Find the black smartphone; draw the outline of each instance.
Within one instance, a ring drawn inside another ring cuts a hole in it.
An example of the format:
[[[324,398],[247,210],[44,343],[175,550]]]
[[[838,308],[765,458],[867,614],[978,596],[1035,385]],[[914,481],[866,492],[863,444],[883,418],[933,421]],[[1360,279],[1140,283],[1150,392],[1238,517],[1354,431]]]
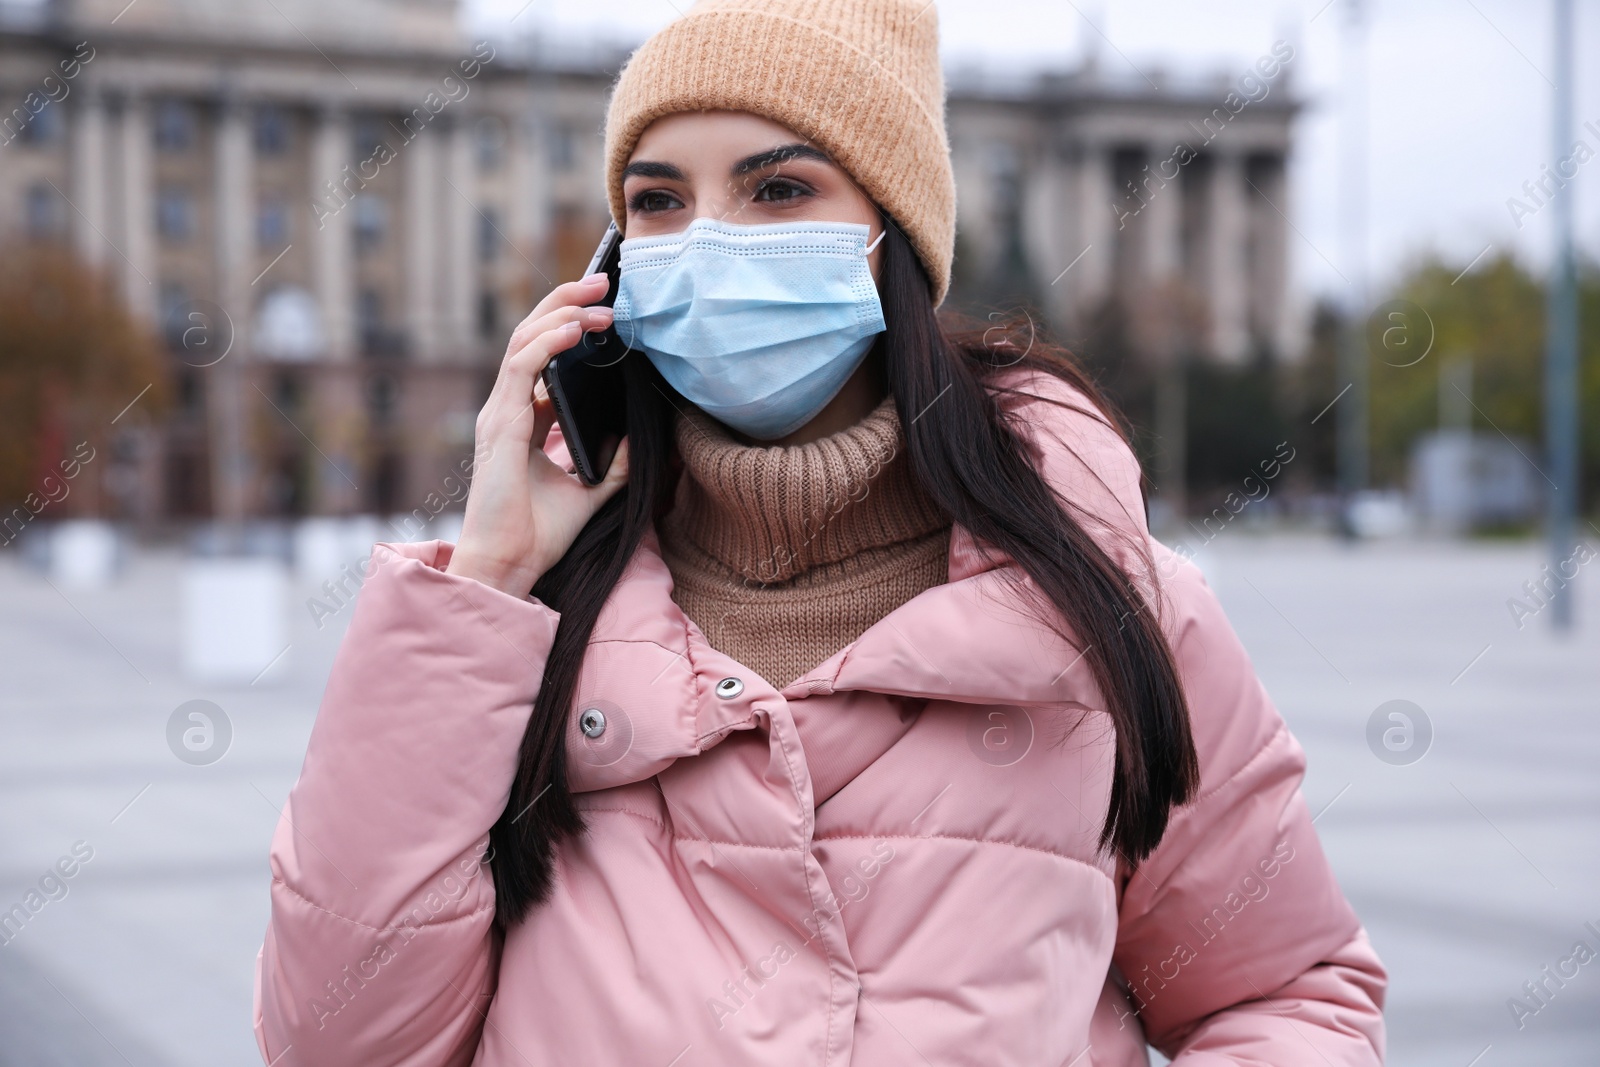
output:
[[[630,350],[618,335],[613,324],[602,331],[584,331],[575,345],[551,358],[542,375],[578,476],[587,486],[599,483],[608,469],[626,429],[625,386],[621,362]],[[618,291],[621,237],[613,219],[609,225],[584,276],[602,271],[609,277],[607,294],[597,303],[613,307]]]

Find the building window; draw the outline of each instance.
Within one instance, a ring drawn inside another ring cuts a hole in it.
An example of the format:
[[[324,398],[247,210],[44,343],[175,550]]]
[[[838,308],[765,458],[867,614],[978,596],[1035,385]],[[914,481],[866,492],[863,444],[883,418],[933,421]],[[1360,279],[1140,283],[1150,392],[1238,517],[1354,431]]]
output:
[[[354,153],[354,162],[359,163],[372,159],[378,154],[379,146],[385,144],[386,127],[381,119],[375,116],[365,115],[355,120],[352,127],[352,149]]]
[[[1206,276],[1205,251],[1206,229],[1209,217],[1207,198],[1214,172],[1210,155],[1202,153],[1196,156],[1181,174],[1180,183],[1182,211],[1180,238],[1180,257],[1183,275],[1199,288],[1204,289]]]
[[[288,203],[279,195],[264,196],[259,204],[257,214],[257,244],[263,248],[275,248],[286,244],[290,238],[290,224]]]
[[[185,151],[192,147],[196,138],[196,121],[194,109],[189,103],[176,100],[161,101],[157,108],[155,118],[155,142],[159,150],[172,152]]]
[[[289,372],[280,372],[273,377],[274,405],[286,413],[294,413],[300,408],[303,397],[302,383],[297,375]]]
[[[504,120],[497,116],[488,116],[479,120],[476,125],[477,158],[479,167],[486,171],[496,170],[503,164],[508,140],[507,128]]]
[[[399,507],[404,475],[404,457],[397,453],[386,451],[376,457],[371,476],[369,495],[369,506],[374,512],[391,513]]]
[[[480,293],[478,306],[478,331],[481,338],[492,339],[498,334],[499,308],[499,301],[497,295],[491,291],[484,291]]]
[[[383,196],[367,193],[358,193],[354,199],[355,223],[355,244],[358,252],[367,252],[380,246],[385,238],[388,222],[388,202]]]
[[[180,419],[191,422],[196,422],[202,419],[206,409],[204,384],[200,371],[194,368],[180,366],[174,374],[176,389],[176,409]]]
[[[55,143],[59,138],[61,131],[61,109],[47,100],[39,111],[30,115],[27,107],[19,106],[9,115],[0,116],[1,127],[8,136],[13,136],[24,145],[39,146]]]
[[[198,517],[206,514],[209,509],[208,473],[205,454],[173,451],[168,454],[166,487],[167,509],[170,514],[180,517]]]
[[[369,357],[393,360],[404,359],[407,349],[406,338],[402,333],[388,326],[383,296],[378,290],[364,289],[357,296],[357,313],[363,354]]]
[[[399,402],[400,385],[395,376],[387,372],[380,372],[369,377],[366,383],[368,413],[373,422],[381,425],[391,423],[397,414]]]
[[[478,259],[484,263],[493,263],[497,258],[502,240],[499,213],[494,207],[486,207],[479,210],[478,229]]]
[[[163,281],[160,287],[159,301],[162,329],[169,347],[176,351],[181,351],[183,347],[183,335],[189,325],[186,314],[189,302],[189,294],[187,289],[181,282]]]
[[[188,189],[182,186],[169,185],[160,187],[157,198],[157,228],[161,237],[169,241],[179,242],[187,240],[192,236],[194,226],[192,197]]]
[[[575,134],[569,123],[559,121],[551,131],[550,155],[552,168],[557,171],[569,171],[573,169],[576,155]]]
[[[62,235],[65,228],[65,218],[60,197],[49,184],[41,182],[29,186],[25,194],[27,234],[33,239],[53,239]]]
[[[381,294],[374,290],[364,289],[358,295],[358,321],[361,332],[366,336],[382,330],[383,324],[383,304]]]
[[[285,109],[271,104],[258,108],[255,114],[254,133],[255,150],[261,156],[277,156],[285,153],[289,150],[290,130],[289,116]]]

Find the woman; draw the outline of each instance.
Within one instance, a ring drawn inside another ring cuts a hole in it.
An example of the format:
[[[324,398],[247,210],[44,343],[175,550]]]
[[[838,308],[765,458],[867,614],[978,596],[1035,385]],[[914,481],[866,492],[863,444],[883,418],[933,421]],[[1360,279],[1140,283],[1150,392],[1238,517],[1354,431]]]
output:
[[[616,313],[593,306],[606,292],[596,277],[557,286],[517,329],[477,426],[480,459],[458,543],[380,544],[328,684],[303,767],[272,845],[272,919],[258,960],[255,1029],[267,1063],[354,1064],[1147,1064],[1147,1042],[1183,1064],[1381,1064],[1386,973],[1331,875],[1298,788],[1305,762],[1198,572],[1147,534],[1137,463],[1099,396],[1062,352],[992,333],[947,334],[934,315],[949,286],[955,206],[933,9],[922,0],[705,0],[634,53],[612,93],[606,131],[608,197],[626,239]],[[612,321],[637,351],[625,357],[629,435],[600,486],[575,479],[538,376],[548,359]]]

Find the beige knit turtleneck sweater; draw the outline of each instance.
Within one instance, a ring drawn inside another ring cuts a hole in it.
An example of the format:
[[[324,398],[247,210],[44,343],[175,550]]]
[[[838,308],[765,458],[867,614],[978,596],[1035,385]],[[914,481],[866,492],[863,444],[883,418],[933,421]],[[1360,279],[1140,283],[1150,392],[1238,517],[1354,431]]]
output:
[[[872,624],[925,589],[947,581],[950,521],[914,479],[892,394],[855,425],[812,442],[794,446],[743,445],[718,421],[691,405],[680,410],[675,436],[684,465],[671,511],[662,518],[658,531],[663,557],[674,579],[673,598],[718,650],[750,667],[780,690],[854,640]]]

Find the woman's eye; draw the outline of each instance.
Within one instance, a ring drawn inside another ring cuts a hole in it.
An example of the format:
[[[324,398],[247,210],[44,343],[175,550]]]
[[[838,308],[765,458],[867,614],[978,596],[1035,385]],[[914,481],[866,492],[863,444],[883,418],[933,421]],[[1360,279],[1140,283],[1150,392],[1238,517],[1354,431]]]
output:
[[[635,211],[643,213],[667,210],[677,205],[676,198],[662,190],[647,190],[636,195],[630,202],[630,208]]]
[[[758,201],[781,202],[809,195],[809,189],[793,181],[778,178],[765,180],[757,189],[754,198]],[[768,192],[774,194],[767,197]]]

